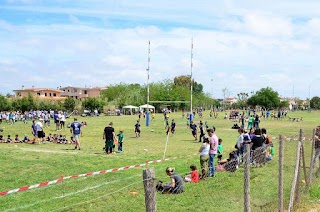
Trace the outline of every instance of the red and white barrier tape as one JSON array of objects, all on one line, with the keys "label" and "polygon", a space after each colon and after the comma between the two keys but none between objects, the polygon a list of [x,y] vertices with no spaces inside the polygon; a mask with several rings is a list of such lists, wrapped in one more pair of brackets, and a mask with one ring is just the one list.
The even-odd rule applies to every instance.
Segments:
[{"label": "red and white barrier tape", "polygon": [[6,195],[15,193],[23,191],[29,190],[46,186],[62,182],[67,179],[74,179],[82,177],[86,177],[103,174],[131,169],[148,165],[148,164],[157,163],[165,161],[172,160],[180,158],[182,158],[182,156],[178,156],[180,157],[175,157],[167,158],[163,160],[158,160],[146,161],[146,163],[127,166],[105,170],[93,172],[91,172],[83,174],[79,174],[70,176],[62,177],[59,179],[51,181],[44,182],[37,184],[29,186],[26,186],[11,190],[0,192],[0,196],[4,196]]}]

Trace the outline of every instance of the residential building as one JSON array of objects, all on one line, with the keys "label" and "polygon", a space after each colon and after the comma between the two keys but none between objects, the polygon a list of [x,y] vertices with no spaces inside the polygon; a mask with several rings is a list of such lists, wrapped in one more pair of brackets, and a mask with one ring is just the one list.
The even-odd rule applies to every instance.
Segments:
[{"label": "residential building", "polygon": [[23,86],[22,85],[22,89],[16,90],[14,90],[15,94],[15,97],[22,97],[20,98],[27,97],[30,93],[33,97],[37,98],[44,99],[56,100],[60,100],[64,98],[61,96],[62,91],[50,88],[36,88],[33,86],[30,88],[26,88]]},{"label": "residential building", "polygon": [[101,91],[107,89],[106,87],[82,87],[69,86],[65,87],[59,87],[58,89],[62,92],[61,95],[63,97],[72,97],[72,98],[81,100],[90,97],[100,97],[101,93]]}]

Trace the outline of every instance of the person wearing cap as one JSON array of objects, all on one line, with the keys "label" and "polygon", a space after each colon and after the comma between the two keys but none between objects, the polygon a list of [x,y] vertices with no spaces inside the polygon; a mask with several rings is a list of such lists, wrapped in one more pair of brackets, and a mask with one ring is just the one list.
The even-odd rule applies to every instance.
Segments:
[{"label": "person wearing cap", "polygon": [[37,138],[39,145],[42,141],[43,143],[43,140],[45,136],[43,129],[43,123],[42,125],[43,120],[41,117],[39,120],[35,125],[37,132]]},{"label": "person wearing cap", "polygon": [[105,148],[106,154],[110,154],[114,153],[112,151],[114,144],[114,140],[116,140],[117,139],[114,131],[113,124],[114,123],[110,122],[109,125],[104,128],[103,139],[105,139]]},{"label": "person wearing cap", "polygon": [[213,129],[209,129],[207,130],[210,142],[209,159],[209,177],[214,177],[215,175],[215,169],[214,160],[216,153],[217,155],[218,143],[218,138],[215,133],[215,127],[211,128]]},{"label": "person wearing cap", "polygon": [[75,149],[77,149],[77,147],[80,151],[81,150],[79,137],[81,136],[79,135],[82,135],[81,127],[82,127],[81,123],[77,121],[77,118],[74,118],[74,122],[71,123],[70,127],[70,131],[73,135],[73,139],[75,140],[75,145],[76,143]]}]

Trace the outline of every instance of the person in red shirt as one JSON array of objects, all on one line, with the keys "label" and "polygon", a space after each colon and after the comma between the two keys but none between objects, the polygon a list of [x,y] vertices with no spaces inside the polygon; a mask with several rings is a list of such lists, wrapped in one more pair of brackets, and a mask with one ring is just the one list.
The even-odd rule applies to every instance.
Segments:
[{"label": "person in red shirt", "polygon": [[186,175],[185,177],[185,181],[188,182],[192,182],[197,183],[199,180],[199,174],[196,166],[195,165],[191,165],[190,167],[191,171],[191,173]]}]

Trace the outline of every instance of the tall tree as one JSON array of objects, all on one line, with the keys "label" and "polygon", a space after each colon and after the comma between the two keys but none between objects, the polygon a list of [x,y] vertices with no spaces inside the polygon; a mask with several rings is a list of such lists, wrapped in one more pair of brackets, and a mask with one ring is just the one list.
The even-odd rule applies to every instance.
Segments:
[{"label": "tall tree", "polygon": [[104,102],[101,100],[97,98],[92,98],[90,97],[86,99],[82,102],[82,106],[86,109],[91,111],[98,110],[100,113],[103,110]]},{"label": "tall tree", "polygon": [[310,107],[314,109],[320,109],[320,98],[317,96],[313,97],[310,101]]},{"label": "tall tree", "polygon": [[0,111],[6,111],[11,109],[11,107],[10,103],[6,97],[1,95],[0,96]]},{"label": "tall tree", "polygon": [[[191,89],[191,76],[189,75],[182,75],[174,78],[174,85],[177,86],[183,86],[188,88]],[[193,91],[195,95],[198,95],[202,93],[203,91],[203,86],[202,84],[197,82],[193,79],[192,81]]]},{"label": "tall tree", "polygon": [[276,108],[280,106],[280,98],[278,92],[272,90],[272,88],[268,87],[267,88],[263,88],[250,97],[247,102],[248,104],[249,105],[254,106],[254,107],[258,105],[263,107],[266,108],[271,109]]},{"label": "tall tree", "polygon": [[70,97],[69,97],[65,99],[63,104],[65,109],[69,111],[73,111],[75,109],[76,101],[74,98]]}]

